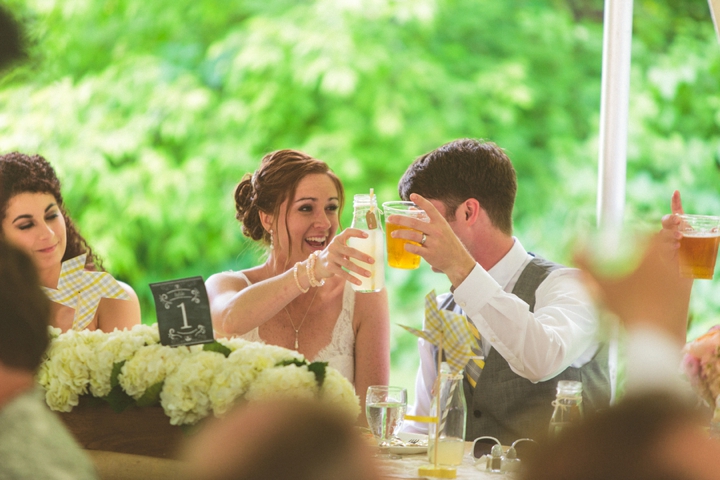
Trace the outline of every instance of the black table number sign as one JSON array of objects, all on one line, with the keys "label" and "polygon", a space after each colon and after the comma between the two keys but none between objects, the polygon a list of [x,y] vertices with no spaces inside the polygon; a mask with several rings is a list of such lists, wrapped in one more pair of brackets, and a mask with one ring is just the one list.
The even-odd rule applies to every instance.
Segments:
[{"label": "black table number sign", "polygon": [[168,346],[174,346],[189,345],[214,342],[214,337],[208,297],[202,277],[199,276],[150,284],[155,303],[161,344]]}]

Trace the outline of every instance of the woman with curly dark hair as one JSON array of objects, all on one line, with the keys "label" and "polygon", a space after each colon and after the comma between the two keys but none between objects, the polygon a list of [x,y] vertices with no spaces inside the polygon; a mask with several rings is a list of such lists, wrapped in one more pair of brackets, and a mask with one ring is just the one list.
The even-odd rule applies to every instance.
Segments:
[{"label": "woman with curly dark hair", "polygon": [[[33,260],[38,270],[42,286],[52,289],[57,289],[63,262],[86,253],[85,270],[102,271],[101,263],[66,213],[58,179],[52,166],[40,155],[31,156],[16,152],[0,155],[0,234],[5,240],[26,252]],[[136,294],[129,285],[118,282],[130,299],[102,298],[92,320],[85,328],[93,330],[98,329],[109,332],[117,328],[129,328],[140,322],[140,308]],[[52,325],[66,331],[73,327],[76,309],[52,301]]]},{"label": "woman with curly dark hair", "polygon": [[350,284],[361,284],[348,270],[367,277],[371,273],[351,262],[350,257],[372,264],[371,257],[347,245],[348,238],[368,236],[359,229],[350,228],[337,235],[344,194],[341,182],[324,162],[294,150],[280,150],[266,155],[253,175],[246,175],[235,189],[236,218],[242,223],[243,234],[268,247],[268,258],[263,264],[241,271],[222,272],[212,276],[206,281],[215,332],[298,350],[310,361],[326,361],[352,382],[364,408],[365,393],[369,385],[387,385],[389,377],[389,312],[385,289],[372,293],[356,293]]}]

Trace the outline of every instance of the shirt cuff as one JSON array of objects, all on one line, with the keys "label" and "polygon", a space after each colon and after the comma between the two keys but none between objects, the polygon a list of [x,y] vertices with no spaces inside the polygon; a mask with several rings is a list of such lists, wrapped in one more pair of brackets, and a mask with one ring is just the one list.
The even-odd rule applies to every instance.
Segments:
[{"label": "shirt cuff", "polygon": [[496,293],[503,289],[482,266],[476,263],[475,267],[466,278],[455,290],[453,294],[456,304],[462,308],[465,313],[469,315],[473,312],[476,312],[485,306]]}]

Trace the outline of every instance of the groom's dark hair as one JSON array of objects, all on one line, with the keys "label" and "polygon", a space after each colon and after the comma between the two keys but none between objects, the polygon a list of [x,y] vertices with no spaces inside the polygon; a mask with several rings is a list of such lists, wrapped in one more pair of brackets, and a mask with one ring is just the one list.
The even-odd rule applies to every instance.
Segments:
[{"label": "groom's dark hair", "polygon": [[398,186],[400,197],[408,201],[411,193],[417,193],[428,199],[434,199],[442,202],[446,209],[447,220],[452,221],[459,204],[473,197],[487,213],[493,225],[508,236],[512,233],[512,214],[517,188],[516,174],[512,163],[503,150],[494,143],[472,139],[459,139],[446,144],[417,158],[409,167],[401,179]]},{"label": "groom's dark hair", "polygon": [[5,366],[34,372],[40,364],[44,353],[49,343],[48,325],[50,314],[50,302],[41,289],[35,265],[27,255],[0,238],[0,362]]}]

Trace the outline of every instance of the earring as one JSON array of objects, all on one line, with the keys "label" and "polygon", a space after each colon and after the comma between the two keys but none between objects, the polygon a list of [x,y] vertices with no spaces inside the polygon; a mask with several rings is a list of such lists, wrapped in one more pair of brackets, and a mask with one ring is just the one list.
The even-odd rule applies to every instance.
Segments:
[{"label": "earring", "polygon": [[273,250],[274,248],[274,244],[273,233],[272,229],[269,230],[270,238],[270,247],[269,245],[270,250]]}]

